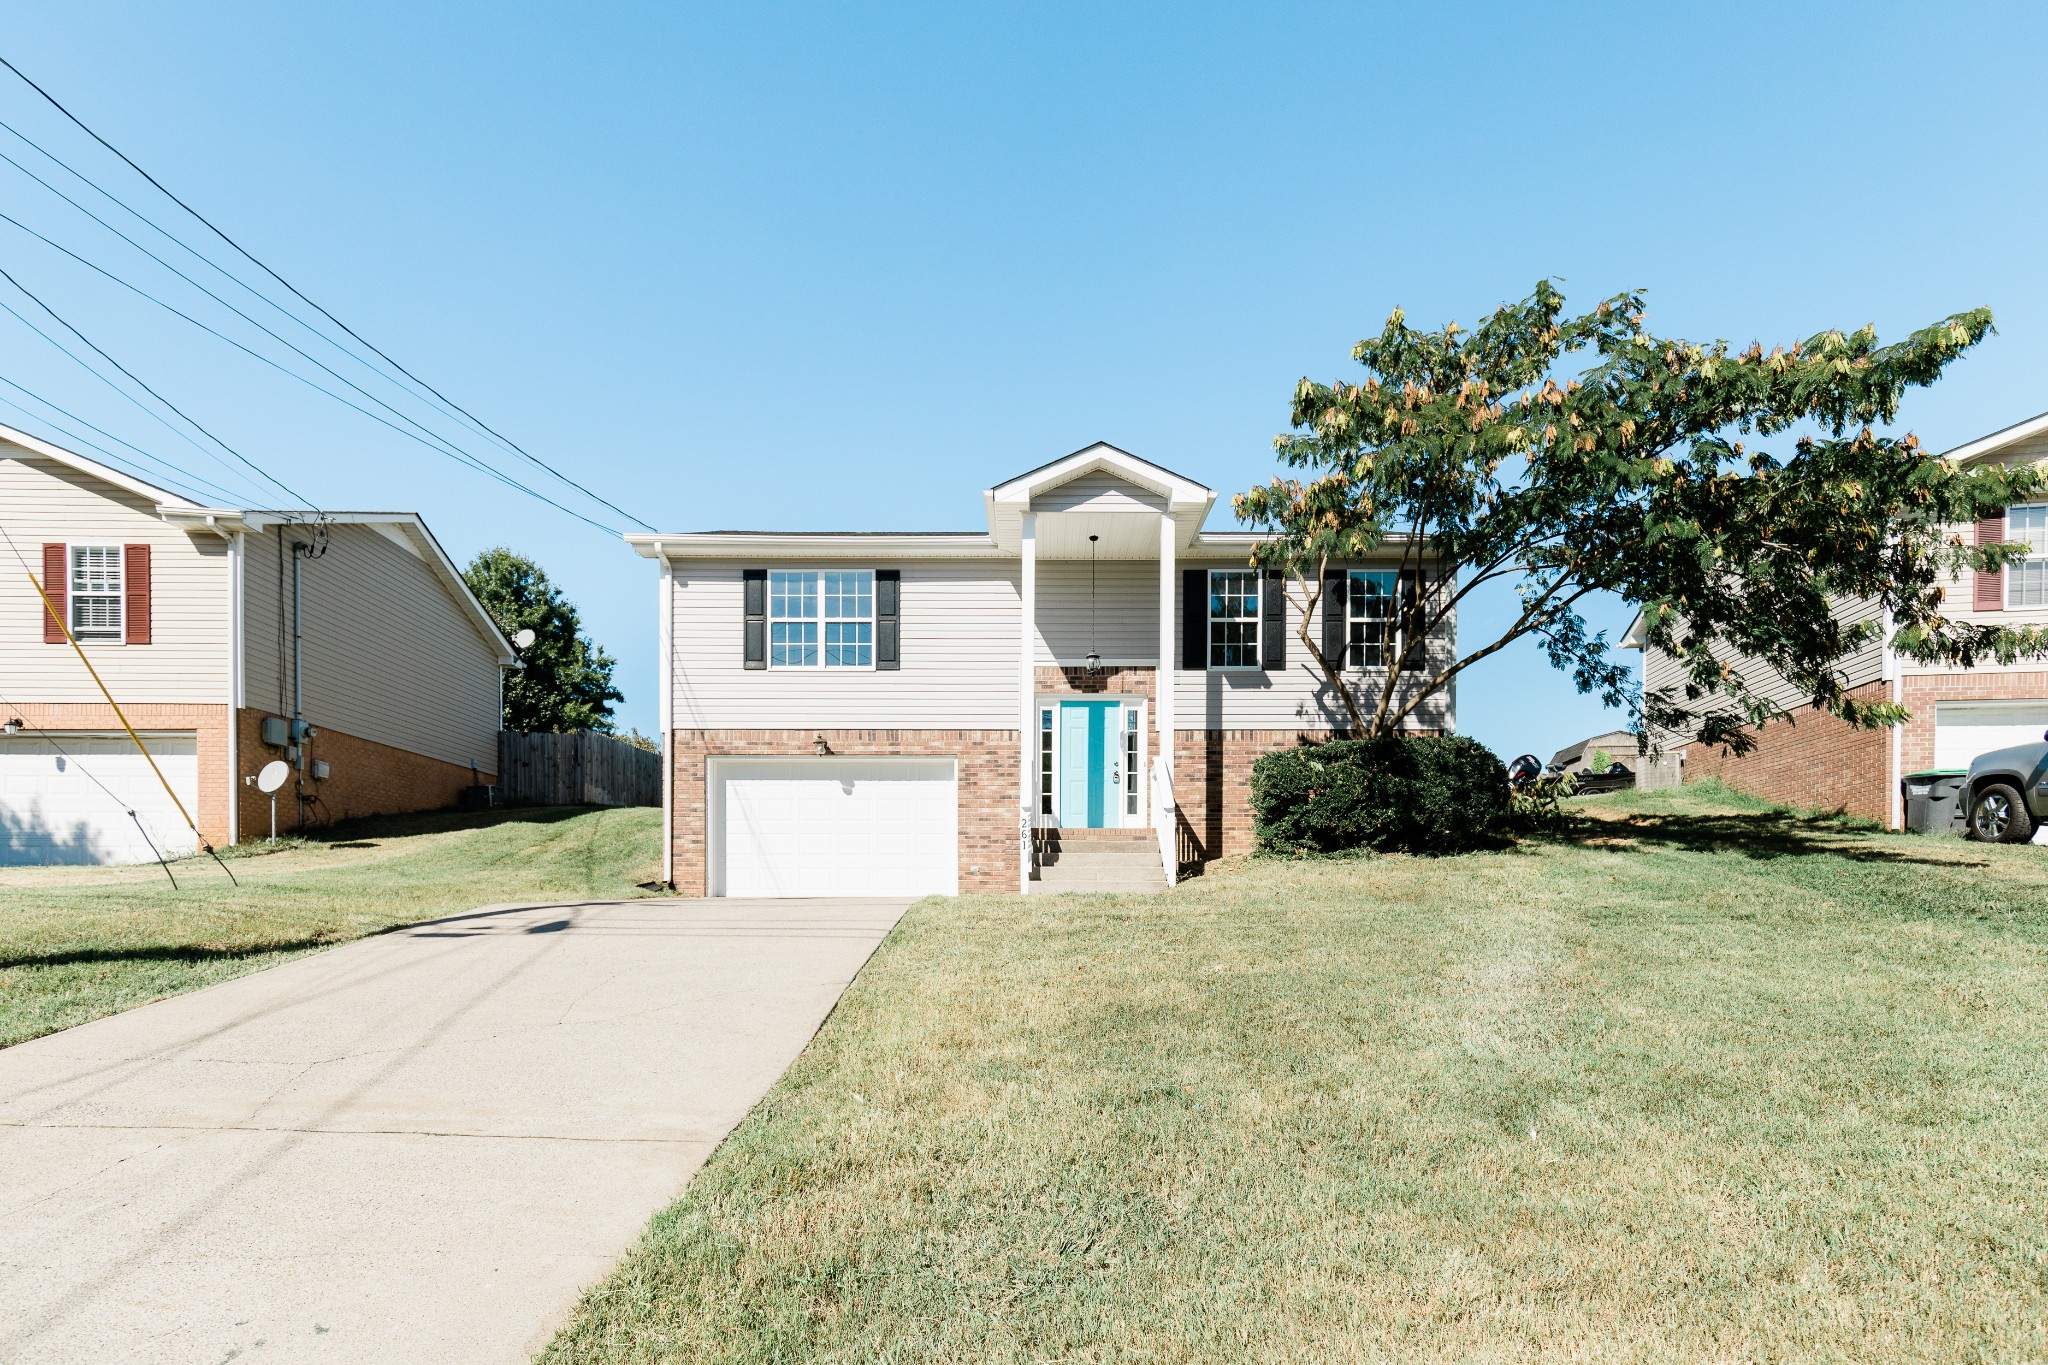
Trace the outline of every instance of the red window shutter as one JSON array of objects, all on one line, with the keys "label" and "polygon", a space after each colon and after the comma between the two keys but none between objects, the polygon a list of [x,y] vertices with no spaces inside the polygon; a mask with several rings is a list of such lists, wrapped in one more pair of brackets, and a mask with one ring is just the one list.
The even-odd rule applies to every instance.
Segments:
[{"label": "red window shutter", "polygon": [[66,609],[68,582],[68,554],[66,545],[59,543],[44,543],[43,548],[43,589],[55,611],[54,616],[48,608],[43,612],[43,639],[45,643],[66,644],[66,636],[61,617]]},{"label": "red window shutter", "polygon": [[[1978,611],[1999,611],[2003,609],[2004,593],[2003,570],[1996,572],[1976,571],[1974,575],[1972,607]],[[2001,512],[1995,515],[1979,519],[1976,523],[1975,542],[1978,546],[2002,542],[2007,538],[2005,513]]]},{"label": "red window shutter", "polygon": [[146,544],[128,544],[123,547],[124,571],[124,624],[125,642],[130,645],[146,645],[151,643],[151,571],[150,546]]}]

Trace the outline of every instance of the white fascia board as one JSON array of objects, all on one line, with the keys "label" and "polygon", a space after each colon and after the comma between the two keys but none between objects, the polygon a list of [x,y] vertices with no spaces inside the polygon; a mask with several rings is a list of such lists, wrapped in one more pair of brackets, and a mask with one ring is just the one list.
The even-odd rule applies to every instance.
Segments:
[{"label": "white fascia board", "polygon": [[2048,412],[1989,434],[1945,452],[1942,458],[1961,463],[1966,463],[2048,431]]},{"label": "white fascia board", "polygon": [[999,550],[992,537],[980,532],[931,534],[715,533],[676,534],[636,533],[623,537],[643,557],[670,561],[692,559],[785,559],[795,556],[843,558],[934,559],[983,559],[1012,557]]},{"label": "white fascia board", "polygon": [[237,509],[197,507],[180,503],[159,503],[156,508],[158,515],[168,524],[190,530],[206,530],[230,540],[235,534],[253,529],[248,515]]},{"label": "white fascia board", "polygon": [[1213,505],[1215,491],[1170,470],[1104,442],[1096,442],[1080,450],[986,490],[985,499],[990,502],[1026,502],[1038,492],[1051,488],[1099,468],[1115,472],[1118,476],[1157,493],[1176,506]]},{"label": "white fascia board", "polygon": [[1645,647],[1646,640],[1643,613],[1639,610],[1635,615],[1618,642],[1619,647],[1639,650]]}]

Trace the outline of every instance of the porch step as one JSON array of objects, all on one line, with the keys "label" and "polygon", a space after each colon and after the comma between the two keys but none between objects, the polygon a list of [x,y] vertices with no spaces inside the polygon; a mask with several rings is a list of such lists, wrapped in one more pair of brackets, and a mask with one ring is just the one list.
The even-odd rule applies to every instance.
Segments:
[{"label": "porch step", "polygon": [[[1037,878],[1030,884],[1032,893],[1093,892],[1154,893],[1168,889],[1155,842],[1126,839],[1083,839],[1068,843],[1064,838],[1057,842],[1049,841],[1041,848],[1041,864]],[[1094,834],[1119,831],[1087,831]]]},{"label": "porch step", "polygon": [[1061,842],[1130,842],[1151,843],[1155,841],[1154,831],[1147,826],[1111,828],[1060,828],[1043,832],[1047,835]]}]

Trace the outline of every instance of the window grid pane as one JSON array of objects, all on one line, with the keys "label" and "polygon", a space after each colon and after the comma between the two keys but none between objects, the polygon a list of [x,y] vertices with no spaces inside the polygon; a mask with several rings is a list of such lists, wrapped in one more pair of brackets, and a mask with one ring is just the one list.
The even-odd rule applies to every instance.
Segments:
[{"label": "window grid pane", "polygon": [[815,666],[817,662],[817,625],[813,622],[776,622],[771,624],[770,661],[772,666],[787,667]]},{"label": "window grid pane", "polygon": [[1040,779],[1040,813],[1049,816],[1053,813],[1053,737],[1052,712],[1048,709],[1041,711]]},{"label": "window grid pane", "polygon": [[1137,710],[1128,708],[1125,712],[1126,719],[1125,738],[1125,784],[1126,814],[1133,815],[1138,814],[1138,748],[1139,744],[1138,715]]},{"label": "window grid pane", "polygon": [[1393,603],[1399,577],[1395,571],[1354,571],[1349,575],[1347,661],[1351,667],[1386,667],[1392,638]]},{"label": "window grid pane", "polygon": [[825,628],[825,666],[830,667],[868,667],[872,665],[872,623],[828,622]]},{"label": "window grid pane", "polygon": [[74,546],[70,555],[70,598],[69,611],[73,636],[81,640],[121,640],[123,630],[123,585],[122,552],[120,546]]},{"label": "window grid pane", "polygon": [[827,571],[824,575],[824,615],[831,619],[860,619],[872,617],[873,571],[857,571]]},{"label": "window grid pane", "polygon": [[2048,503],[2012,507],[2007,514],[2007,539],[2028,545],[2028,558],[2009,565],[2006,573],[2008,606],[2019,607],[2048,606]]},{"label": "window grid pane", "polygon": [[1251,668],[1259,666],[1259,574],[1251,569],[1210,572],[1209,633],[1209,663],[1210,667]]}]

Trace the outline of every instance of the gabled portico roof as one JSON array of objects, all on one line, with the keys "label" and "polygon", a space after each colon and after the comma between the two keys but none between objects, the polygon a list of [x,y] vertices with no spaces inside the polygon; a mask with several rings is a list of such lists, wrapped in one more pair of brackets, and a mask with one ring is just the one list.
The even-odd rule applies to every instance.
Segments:
[{"label": "gabled portico roof", "polygon": [[[1214,503],[1217,493],[1195,481],[1100,440],[1068,455],[1013,478],[984,492],[990,535],[999,548],[1010,552],[1020,548],[1022,516],[1029,511],[1040,517],[1041,553],[1055,558],[1076,552],[1064,542],[1083,536],[1084,521],[1111,544],[1104,557],[1154,557],[1157,553],[1157,515],[1168,514],[1175,524],[1177,546],[1185,548],[1193,543]],[[1086,496],[1061,498],[1058,491],[1073,485],[1086,490]],[[1151,549],[1141,550],[1148,537]]]}]

